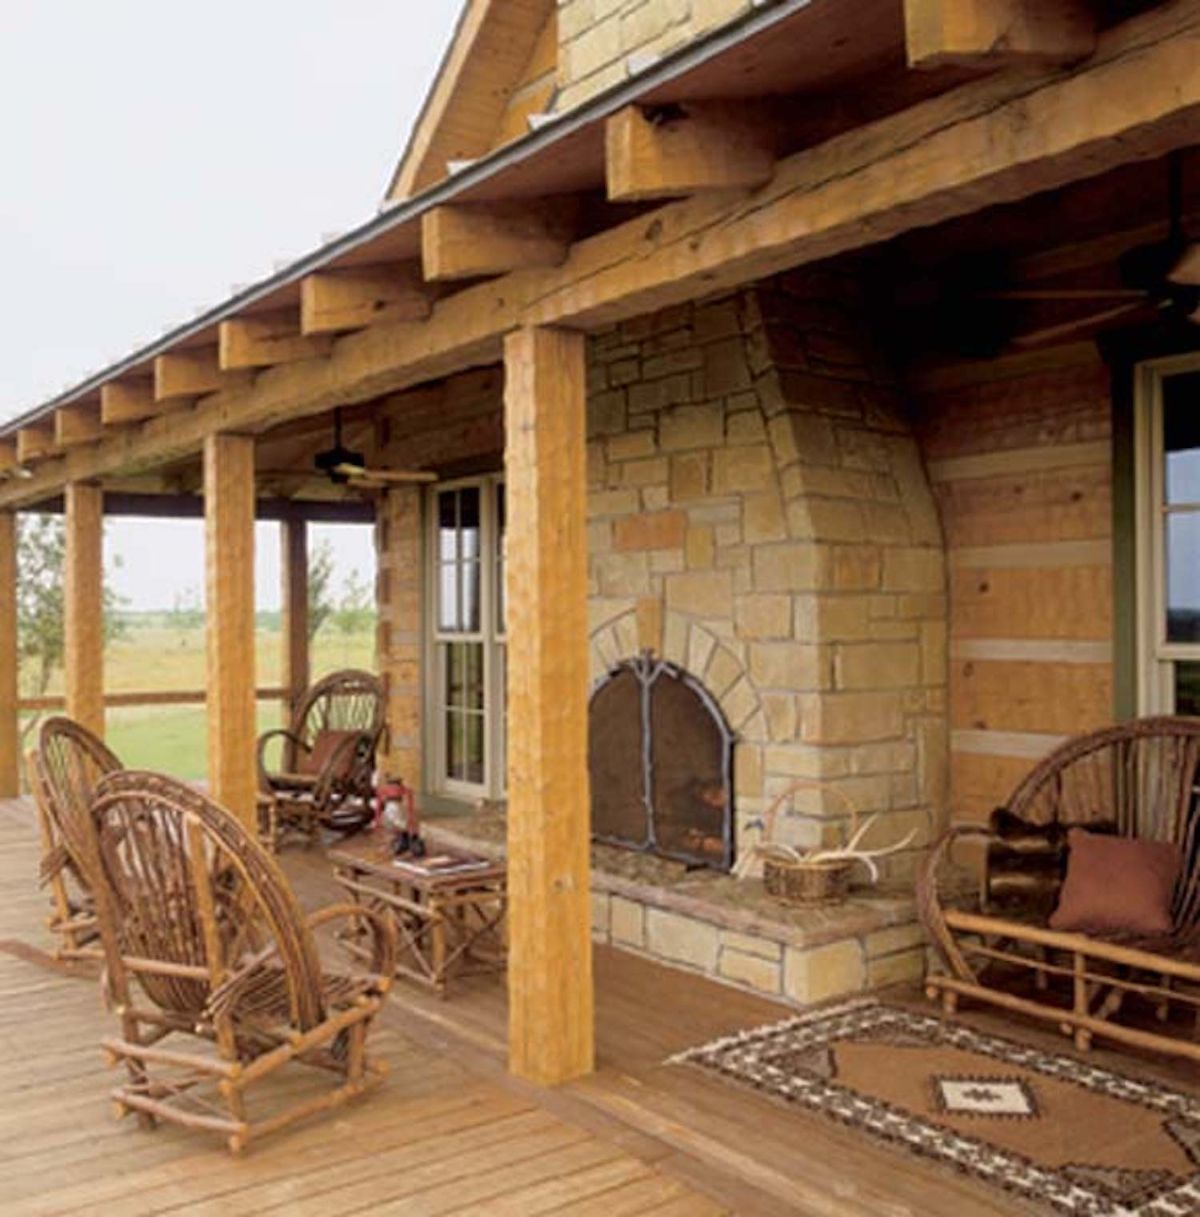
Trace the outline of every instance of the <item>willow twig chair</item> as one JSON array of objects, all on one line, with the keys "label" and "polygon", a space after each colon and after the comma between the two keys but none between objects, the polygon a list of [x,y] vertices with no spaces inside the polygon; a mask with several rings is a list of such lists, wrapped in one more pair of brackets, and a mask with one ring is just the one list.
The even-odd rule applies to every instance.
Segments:
[{"label": "willow twig chair", "polygon": [[[268,847],[275,850],[284,831],[297,831],[314,840],[321,826],[349,832],[362,827],[371,819],[375,758],[384,727],[382,682],[369,672],[346,669],[327,676],[310,688],[287,729],[268,731],[258,738],[257,753],[260,793],[260,836]],[[276,740],[282,742],[282,761],[277,769],[270,766],[267,754]]]},{"label": "willow twig chair", "polygon": [[[978,999],[1058,1024],[1084,1050],[1098,1034],[1125,1043],[1200,1059],[1198,1038],[1167,1033],[1172,1006],[1192,1012],[1200,1033],[1200,718],[1158,716],[1136,720],[1069,739],[1034,767],[987,825],[955,825],[933,846],[917,879],[917,909],[943,966],[927,977],[927,992],[952,1013],[960,996]],[[1098,935],[1050,930],[1045,919],[1056,902],[1064,868],[1066,829],[1076,826],[1174,844],[1180,851],[1182,865],[1172,904],[1173,931],[1153,939],[1128,935]],[[979,900],[945,900],[941,882],[954,844],[969,841],[985,847]],[[1153,1032],[1119,1017],[1125,1005],[1146,1001],[1163,1024]],[[998,862],[1023,868],[1024,874],[1003,873]],[[1119,876],[1114,876],[1114,900],[1119,900]]]},{"label": "willow twig chair", "polygon": [[98,959],[103,955],[98,942],[93,896],[77,860],[82,834],[89,832],[87,820],[94,790],[101,777],[123,768],[119,759],[100,739],[70,718],[56,715],[44,721],[39,730],[38,745],[29,762],[29,777],[37,813],[43,851],[40,872],[41,883],[49,886],[54,907],[48,925],[60,940],[55,955],[65,960]]},{"label": "willow twig chair", "polygon": [[[386,1064],[366,1056],[367,1034],[391,984],[395,961],[395,932],[385,919],[353,905],[334,905],[306,918],[275,861],[234,816],[189,786],[159,775],[125,770],[101,781],[92,810],[96,905],[105,953],[109,998],[121,1021],[122,1036],[102,1041],[111,1065],[125,1063],[129,1079],[113,1092],[118,1114],[137,1112],[144,1124],[163,1119],[224,1134],[234,1153],[256,1138],[358,1095],[382,1079]],[[265,1079],[294,1060],[333,1073],[338,1084],[306,1100],[252,1115],[247,1096]],[[369,971],[358,974],[323,972],[312,931],[343,916],[372,930]],[[172,1033],[203,1042],[194,1049],[159,1046]],[[256,1106],[270,1097],[258,1089]]]}]

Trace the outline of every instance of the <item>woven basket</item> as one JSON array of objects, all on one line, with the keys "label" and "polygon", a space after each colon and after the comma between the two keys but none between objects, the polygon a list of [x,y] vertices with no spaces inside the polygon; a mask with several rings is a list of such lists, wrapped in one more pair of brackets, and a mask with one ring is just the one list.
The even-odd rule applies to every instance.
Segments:
[{"label": "woven basket", "polygon": [[772,802],[763,815],[764,843],[757,848],[763,860],[763,882],[768,894],[786,903],[809,905],[838,903],[846,898],[856,861],[852,859],[838,859],[815,861],[794,858],[775,845],[772,840],[778,815],[785,802],[799,789],[815,789],[827,791],[840,800],[849,813],[848,840],[858,828],[859,809],[843,791],[826,783],[811,779],[798,779],[792,783]]},{"label": "woven basket", "polygon": [[854,860],[833,860],[822,862],[800,862],[789,858],[768,856],[764,859],[763,876],[765,890],[772,896],[787,903],[807,905],[837,903],[845,899],[848,893],[851,875],[855,865]]}]

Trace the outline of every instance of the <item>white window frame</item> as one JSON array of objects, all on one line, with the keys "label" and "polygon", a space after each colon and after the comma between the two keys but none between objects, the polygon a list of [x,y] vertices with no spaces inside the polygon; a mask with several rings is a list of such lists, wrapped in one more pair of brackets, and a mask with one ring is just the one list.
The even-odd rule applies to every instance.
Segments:
[{"label": "white window frame", "polygon": [[[439,482],[429,487],[427,500],[428,542],[426,546],[426,651],[425,716],[431,792],[448,798],[465,801],[503,797],[506,789],[505,693],[503,665],[507,649],[507,633],[497,628],[496,619],[500,572],[497,531],[496,488],[504,482],[503,474],[492,474]],[[472,486],[480,489],[480,631],[467,634],[439,630],[438,598],[440,593],[440,570],[438,494]],[[440,662],[440,646],[457,642],[475,642],[483,644],[484,728],[484,782],[472,783],[451,777],[447,772],[444,664]]]},{"label": "white window frame", "polygon": [[1175,712],[1175,664],[1182,661],[1200,662],[1200,643],[1171,643],[1166,640],[1163,424],[1163,382],[1173,375],[1200,372],[1200,353],[1152,360],[1138,366],[1135,399],[1136,507],[1136,626],[1138,645],[1138,714],[1170,714]]}]

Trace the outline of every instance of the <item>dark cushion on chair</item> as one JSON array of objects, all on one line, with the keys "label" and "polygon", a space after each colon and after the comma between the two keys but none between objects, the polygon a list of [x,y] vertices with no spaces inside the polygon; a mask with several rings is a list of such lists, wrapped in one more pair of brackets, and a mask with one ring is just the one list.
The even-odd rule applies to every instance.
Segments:
[{"label": "dark cushion on chair", "polygon": [[354,730],[343,730],[325,729],[318,732],[313,741],[311,751],[299,750],[298,767],[301,773],[311,775],[321,774],[336,754],[338,760],[336,776],[341,777],[349,773],[354,764],[356,749],[345,741],[361,738],[362,733]]},{"label": "dark cushion on chair", "polygon": [[1172,900],[1181,865],[1179,849],[1167,843],[1099,835],[1074,827],[1068,834],[1068,857],[1066,874],[1057,907],[1048,922],[1053,929],[1097,934],[1160,935],[1170,933],[1173,927],[1171,912]]}]

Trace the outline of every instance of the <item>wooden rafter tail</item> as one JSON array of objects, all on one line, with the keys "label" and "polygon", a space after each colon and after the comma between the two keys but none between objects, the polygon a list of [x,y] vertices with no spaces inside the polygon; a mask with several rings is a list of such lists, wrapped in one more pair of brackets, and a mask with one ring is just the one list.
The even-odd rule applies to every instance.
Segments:
[{"label": "wooden rafter tail", "polygon": [[155,358],[153,393],[156,402],[172,404],[187,401],[223,389],[227,381],[219,366],[217,346],[213,346],[164,354]]},{"label": "wooden rafter tail", "polygon": [[99,439],[103,432],[99,399],[71,404],[59,408],[54,415],[54,431],[56,445],[63,449],[93,442]]},{"label": "wooden rafter tail", "polygon": [[950,65],[992,70],[998,67],[1068,63],[1088,57],[1096,50],[1097,34],[1094,14],[1086,0],[904,0],[907,56],[910,68],[935,68]]},{"label": "wooden rafter tail", "polygon": [[50,417],[19,428],[16,435],[16,452],[17,464],[23,465],[54,455],[58,449],[55,441],[54,424]]},{"label": "wooden rafter tail", "polygon": [[328,355],[332,348],[332,338],[327,335],[306,335],[301,333],[299,313],[291,308],[267,313],[222,321],[219,326],[218,354],[219,366],[222,371],[263,367],[296,362]]},{"label": "wooden rafter tail", "polygon": [[345,332],[381,323],[425,320],[432,309],[434,294],[423,280],[419,266],[407,262],[324,271],[307,276],[301,283],[301,332],[305,335]]},{"label": "wooden rafter tail", "polygon": [[490,204],[465,204],[437,206],[422,216],[422,258],[425,278],[433,283],[504,274],[523,268],[560,266],[566,258],[578,218],[578,201],[571,197],[554,199],[528,200]]},{"label": "wooden rafter tail", "polygon": [[769,182],[775,167],[775,138],[773,117],[762,105],[719,102],[700,102],[656,107],[629,106],[606,121],[606,188],[610,201],[635,201],[677,197],[708,190],[750,188]]},{"label": "wooden rafter tail", "polygon": [[155,400],[152,376],[140,376],[114,380],[102,386],[100,392],[100,416],[102,425],[106,427],[134,423],[154,416],[158,411]]},{"label": "wooden rafter tail", "polygon": [[0,438],[0,475],[6,475],[16,469],[19,463],[17,448],[17,441],[15,437]]}]

